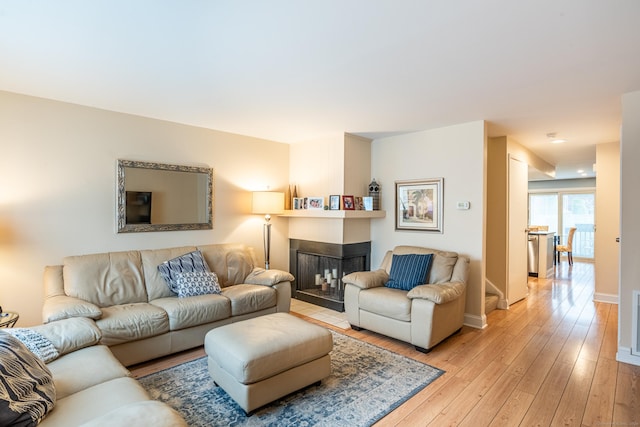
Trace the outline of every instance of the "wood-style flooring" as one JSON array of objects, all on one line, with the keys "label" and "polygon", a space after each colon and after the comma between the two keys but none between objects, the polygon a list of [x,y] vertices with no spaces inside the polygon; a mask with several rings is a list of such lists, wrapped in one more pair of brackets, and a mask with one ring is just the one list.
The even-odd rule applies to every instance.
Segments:
[{"label": "wood-style flooring", "polygon": [[[617,362],[615,356],[617,349],[617,305],[594,302],[594,264],[576,262],[572,267],[564,262],[556,268],[555,277],[546,279],[529,278],[529,296],[506,310],[496,310],[487,315],[488,327],[483,330],[466,327],[458,334],[438,345],[428,354],[418,353],[411,345],[367,331],[343,330],[300,314],[302,318],[445,370],[445,374],[377,423],[376,426],[568,426],[640,426],[640,367]],[[201,348],[130,368],[135,378],[205,355]]]}]

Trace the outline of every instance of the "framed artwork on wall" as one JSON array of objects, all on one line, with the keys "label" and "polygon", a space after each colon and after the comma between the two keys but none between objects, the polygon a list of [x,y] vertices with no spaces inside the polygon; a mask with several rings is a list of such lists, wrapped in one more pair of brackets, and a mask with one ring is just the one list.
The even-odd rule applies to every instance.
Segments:
[{"label": "framed artwork on wall", "polygon": [[404,181],[396,181],[396,230],[416,230],[443,233],[443,178],[433,178],[427,179]]}]

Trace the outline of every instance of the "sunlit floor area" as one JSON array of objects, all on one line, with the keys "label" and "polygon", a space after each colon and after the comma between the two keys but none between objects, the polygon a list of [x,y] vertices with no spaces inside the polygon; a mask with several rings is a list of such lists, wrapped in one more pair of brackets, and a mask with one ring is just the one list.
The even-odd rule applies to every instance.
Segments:
[{"label": "sunlit floor area", "polygon": [[350,327],[344,312],[339,312],[300,300],[296,299],[291,299],[291,311],[322,322],[327,323],[341,329],[349,329]]},{"label": "sunlit floor area", "polygon": [[[487,315],[488,326],[483,330],[467,327],[438,345],[428,354],[419,353],[409,344],[368,331],[355,331],[349,328],[344,314],[293,299],[290,309],[296,316],[444,370],[445,374],[379,421],[376,426],[536,426],[640,426],[640,366],[616,362],[618,306],[614,304],[594,302],[594,264],[577,262],[571,267],[564,261],[556,267],[554,276],[547,278],[530,278],[527,298],[510,306],[508,310],[495,310]],[[153,361],[131,369],[134,378],[205,355],[201,348]]]}]

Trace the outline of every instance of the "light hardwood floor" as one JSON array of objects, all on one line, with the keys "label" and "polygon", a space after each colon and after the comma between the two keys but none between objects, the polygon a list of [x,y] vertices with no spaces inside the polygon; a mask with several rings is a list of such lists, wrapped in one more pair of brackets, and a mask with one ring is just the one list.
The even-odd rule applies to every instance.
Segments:
[{"label": "light hardwood floor", "polygon": [[[555,277],[547,279],[529,279],[529,297],[505,310],[496,310],[488,315],[488,327],[483,330],[464,327],[461,332],[437,346],[428,354],[419,353],[408,344],[367,331],[344,330],[301,314],[293,313],[305,319],[445,370],[445,374],[376,424],[376,426],[575,426],[640,426],[640,367],[617,362],[615,358],[617,347],[617,305],[593,302],[594,264],[576,262],[571,268],[564,262],[557,268]],[[200,348],[132,368],[132,374],[137,377],[205,355]]]}]

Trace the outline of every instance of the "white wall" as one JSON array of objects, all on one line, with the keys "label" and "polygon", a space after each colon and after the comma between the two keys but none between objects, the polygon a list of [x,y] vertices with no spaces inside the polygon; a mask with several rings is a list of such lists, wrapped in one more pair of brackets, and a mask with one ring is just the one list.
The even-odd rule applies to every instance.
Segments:
[{"label": "white wall", "polygon": [[[253,246],[262,262],[262,217],[248,214],[251,208],[250,191],[270,189],[283,191],[288,183],[289,145],[242,136],[4,92],[0,93],[0,304],[5,310],[19,311],[19,327],[41,323],[42,273],[45,265],[60,264],[63,256],[111,251],[226,242],[241,242]],[[215,176],[214,193],[214,230],[117,234],[115,220],[116,161],[123,159],[213,167]],[[288,269],[288,221],[275,217],[272,221],[272,268]]]},{"label": "white wall", "polygon": [[640,199],[638,195],[638,185],[640,181],[640,169],[638,165],[640,161],[640,91],[624,94],[622,100],[622,126],[620,152],[621,162],[621,228],[620,259],[620,275],[618,335],[619,340],[617,358],[619,360],[640,365],[640,354],[631,355],[632,339],[632,299],[634,290],[640,290],[640,264],[638,260],[638,242],[640,242],[640,221],[638,221],[638,212],[640,212]]},{"label": "white wall", "polygon": [[595,231],[595,290],[594,299],[601,302],[618,303],[619,271],[619,244],[615,239],[620,236],[620,142],[596,145],[596,164],[597,178],[596,182]]},{"label": "white wall", "polygon": [[[468,287],[466,313],[481,317],[481,301],[484,297],[482,278],[484,274],[482,262],[483,246],[485,147],[485,124],[482,120],[454,126],[374,140],[372,148],[372,174],[381,185],[381,208],[387,212],[386,218],[371,220],[372,254],[372,269],[378,268],[385,252],[397,245],[414,245],[454,251],[469,256],[471,260],[470,282]],[[395,231],[395,181],[437,177],[444,177],[444,195],[443,234],[418,231]],[[471,210],[456,210],[457,201],[470,201]]]}]

